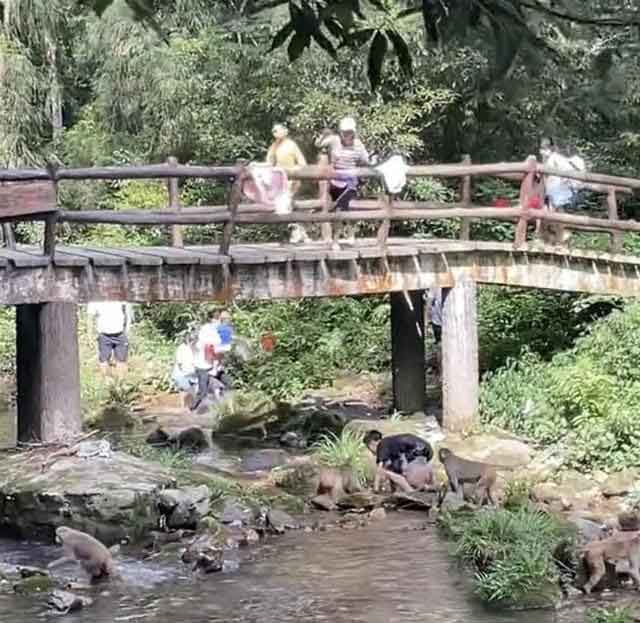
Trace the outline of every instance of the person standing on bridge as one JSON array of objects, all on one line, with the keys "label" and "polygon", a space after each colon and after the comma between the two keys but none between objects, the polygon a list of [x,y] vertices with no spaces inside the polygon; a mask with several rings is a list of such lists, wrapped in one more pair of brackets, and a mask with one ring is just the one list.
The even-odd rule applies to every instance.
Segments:
[{"label": "person standing on bridge", "polygon": [[[353,173],[353,169],[360,165],[367,166],[369,161],[369,155],[364,145],[356,135],[356,121],[350,117],[345,117],[340,121],[338,135],[334,134],[330,129],[325,129],[320,137],[316,140],[315,144],[318,149],[328,149],[330,161],[336,172],[336,177],[330,180],[329,192],[337,210],[349,210],[350,201],[357,195],[359,180]],[[347,244],[353,244],[355,240],[355,228],[351,226],[345,226],[341,228]],[[335,233],[336,243],[339,236],[338,232]]]},{"label": "person standing on bridge", "polygon": [[101,369],[104,373],[108,372],[112,355],[115,360],[116,370],[120,376],[127,372],[128,350],[129,346],[128,335],[128,330],[132,324],[133,316],[131,307],[128,303],[120,301],[91,302],[88,306],[87,311],[89,317],[95,319],[98,336],[98,358]]},{"label": "person standing on bridge", "polygon": [[[268,164],[285,169],[292,169],[306,166],[307,164],[305,157],[295,141],[288,137],[288,128],[283,124],[278,123],[273,126],[272,132],[274,140],[267,153],[266,159]],[[290,242],[294,244],[311,241],[306,231],[305,227],[299,224],[291,224]],[[301,185],[300,180],[289,180],[289,192],[292,199],[299,190]]]}]

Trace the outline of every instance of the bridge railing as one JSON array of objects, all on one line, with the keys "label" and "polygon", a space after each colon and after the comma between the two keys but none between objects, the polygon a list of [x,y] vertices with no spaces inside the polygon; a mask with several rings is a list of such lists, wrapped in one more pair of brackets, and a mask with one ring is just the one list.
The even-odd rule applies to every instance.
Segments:
[{"label": "bridge railing", "polygon": [[[541,164],[532,156],[523,162],[484,164],[472,164],[467,155],[461,163],[410,166],[407,173],[408,178],[438,177],[462,179],[459,202],[415,201],[402,200],[383,191],[376,199],[353,199],[348,211],[334,211],[328,192],[328,182],[336,173],[324,158],[319,164],[288,171],[289,179],[317,181],[318,198],[295,200],[293,212],[279,215],[266,206],[242,201],[241,183],[248,172],[244,163],[231,166],[209,166],[181,165],[171,158],[164,164],[112,167],[26,169],[0,169],[0,222],[11,223],[23,220],[45,220],[44,253],[52,256],[55,251],[57,223],[139,225],[165,225],[171,227],[173,246],[183,246],[181,225],[223,224],[219,247],[221,253],[228,253],[236,226],[254,224],[321,223],[323,240],[331,240],[331,223],[355,221],[379,222],[377,243],[386,246],[392,221],[461,219],[460,239],[469,241],[471,221],[495,220],[517,222],[514,239],[516,248],[526,244],[528,226],[533,223],[549,224],[561,233],[565,229],[585,230],[610,234],[610,250],[620,252],[623,232],[640,232],[640,222],[619,219],[617,195],[640,189],[640,179],[593,173],[558,171]],[[67,180],[136,180],[141,179],[167,179],[168,207],[151,210],[59,210],[57,195],[58,183]],[[544,175],[554,175],[582,182],[583,187],[606,196],[606,218],[562,213],[543,209]],[[179,205],[178,180],[187,178],[219,179],[229,185],[227,205],[188,207]],[[507,208],[472,204],[472,178],[487,176],[503,178],[520,184],[519,200]],[[358,168],[353,173],[363,179],[381,177],[376,168]],[[557,236],[556,243],[562,244],[563,236]]]}]

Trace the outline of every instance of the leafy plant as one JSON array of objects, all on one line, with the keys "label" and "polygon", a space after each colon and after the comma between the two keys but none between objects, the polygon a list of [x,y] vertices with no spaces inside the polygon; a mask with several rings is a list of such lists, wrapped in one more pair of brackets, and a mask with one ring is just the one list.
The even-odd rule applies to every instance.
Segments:
[{"label": "leafy plant", "polygon": [[370,480],[372,476],[371,462],[366,460],[366,452],[362,434],[344,428],[339,437],[333,433],[323,436],[313,447],[313,454],[319,463],[327,466],[341,468],[349,468],[353,470],[361,485]]},{"label": "leafy plant", "polygon": [[630,608],[625,606],[621,607],[608,607],[590,608],[586,614],[586,619],[587,623],[631,623],[637,619]]},{"label": "leafy plant", "polygon": [[527,507],[530,501],[531,487],[531,482],[523,479],[511,479],[505,484],[503,506],[509,510],[516,510],[523,507]]}]

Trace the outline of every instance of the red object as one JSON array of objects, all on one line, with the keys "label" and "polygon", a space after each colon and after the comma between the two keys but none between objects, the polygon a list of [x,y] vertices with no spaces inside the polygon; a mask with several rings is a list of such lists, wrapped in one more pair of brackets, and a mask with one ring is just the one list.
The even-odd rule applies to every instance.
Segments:
[{"label": "red object", "polygon": [[511,203],[509,199],[503,198],[496,198],[493,203],[494,207],[503,208],[507,208],[511,206]]},{"label": "red object", "polygon": [[261,346],[263,351],[268,352],[272,352],[274,349],[276,341],[275,336],[270,332],[266,332],[261,338]]},{"label": "red object", "polygon": [[528,208],[531,209],[539,209],[542,207],[542,203],[540,195],[534,195],[529,198],[528,204]]}]

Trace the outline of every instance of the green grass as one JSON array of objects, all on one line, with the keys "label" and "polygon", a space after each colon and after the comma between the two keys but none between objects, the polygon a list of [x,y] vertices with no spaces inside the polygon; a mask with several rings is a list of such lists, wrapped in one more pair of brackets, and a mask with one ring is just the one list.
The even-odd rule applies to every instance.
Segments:
[{"label": "green grass", "polygon": [[586,620],[587,623],[631,623],[636,620],[630,608],[626,607],[604,607],[602,608],[592,608],[587,611]]},{"label": "green grass", "polygon": [[351,468],[360,483],[364,484],[372,479],[371,463],[366,460],[366,449],[363,442],[363,434],[346,429],[338,436],[332,433],[322,436],[318,442],[312,447],[312,452],[318,463],[331,467],[342,468]]}]

